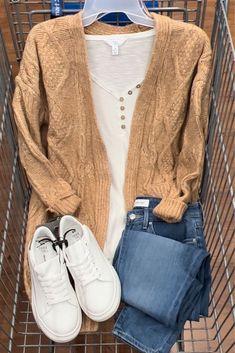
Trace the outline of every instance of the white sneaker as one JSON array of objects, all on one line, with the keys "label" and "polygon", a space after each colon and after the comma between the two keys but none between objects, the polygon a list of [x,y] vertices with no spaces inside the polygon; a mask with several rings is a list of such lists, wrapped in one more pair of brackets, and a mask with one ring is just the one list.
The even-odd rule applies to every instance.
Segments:
[{"label": "white sneaker", "polygon": [[30,267],[32,291],[32,310],[36,322],[47,337],[56,342],[67,342],[75,338],[79,333],[82,321],[82,313],[74,290],[70,282],[67,269],[64,260],[62,251],[59,246],[53,243],[56,239],[51,231],[46,226],[40,226],[35,232],[28,249],[29,267]]},{"label": "white sneaker", "polygon": [[111,264],[106,258],[98,244],[92,232],[86,225],[82,225],[77,219],[68,215],[64,215],[60,221],[60,230],[59,232],[61,239],[67,240],[67,247],[63,244],[64,257],[68,268],[75,282],[75,288],[80,305],[82,309],[88,317],[95,321],[104,321],[112,317],[117,310],[120,303],[121,295],[121,288],[119,279],[115,270]]}]

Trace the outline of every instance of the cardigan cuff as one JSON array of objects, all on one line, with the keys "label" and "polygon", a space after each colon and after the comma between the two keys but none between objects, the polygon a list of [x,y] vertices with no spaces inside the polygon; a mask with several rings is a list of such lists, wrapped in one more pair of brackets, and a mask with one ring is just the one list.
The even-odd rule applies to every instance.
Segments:
[{"label": "cardigan cuff", "polygon": [[77,210],[80,205],[81,201],[81,199],[75,192],[68,183],[61,179],[58,179],[58,184],[55,189],[53,188],[54,193],[53,196],[53,200],[48,206],[47,211],[49,211],[57,215],[67,215],[65,214],[73,215]]},{"label": "cardigan cuff", "polygon": [[180,222],[183,216],[183,215],[187,208],[187,204],[179,200],[175,199],[166,198],[166,199],[163,198],[157,206],[153,209],[153,213],[164,220],[169,223],[173,223]]},{"label": "cardigan cuff", "polygon": [[67,198],[62,200],[60,200],[56,201],[55,204],[47,209],[49,211],[56,214],[57,215],[66,215],[66,214],[70,215],[74,215],[78,208],[80,204],[81,200],[77,195],[72,195]]}]

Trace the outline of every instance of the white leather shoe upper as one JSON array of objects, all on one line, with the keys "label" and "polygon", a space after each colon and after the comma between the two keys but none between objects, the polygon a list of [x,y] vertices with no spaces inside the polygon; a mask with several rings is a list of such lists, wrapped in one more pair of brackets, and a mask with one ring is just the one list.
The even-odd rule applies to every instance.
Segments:
[{"label": "white leather shoe upper", "polygon": [[75,287],[79,302],[81,307],[88,317],[96,321],[104,321],[111,317],[116,311],[120,302],[121,293],[120,282],[116,272],[101,250],[92,232],[86,225],[82,225],[76,218],[67,215],[62,217],[60,224],[60,236],[67,240],[68,244],[68,247],[63,246],[64,257],[66,261],[66,264],[70,271],[75,283]]},{"label": "white leather shoe upper", "polygon": [[61,249],[57,246],[53,247],[53,243],[56,239],[50,230],[46,227],[42,226],[35,231],[33,238],[28,250],[28,255],[30,268],[32,288],[32,307],[34,316],[37,323],[42,330],[48,337],[57,342],[66,342],[71,340],[77,336],[80,330],[82,320],[81,311],[75,292],[70,282],[68,274]]}]

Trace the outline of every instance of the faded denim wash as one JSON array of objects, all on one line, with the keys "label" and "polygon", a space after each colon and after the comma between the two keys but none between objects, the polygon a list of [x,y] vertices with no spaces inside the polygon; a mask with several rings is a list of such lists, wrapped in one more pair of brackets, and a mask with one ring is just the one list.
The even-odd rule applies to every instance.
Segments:
[{"label": "faded denim wash", "polygon": [[121,312],[113,328],[113,334],[140,350],[147,353],[167,353],[176,341],[182,330],[186,320],[199,320],[200,315],[208,316],[209,293],[211,280],[210,269],[210,257],[207,251],[203,234],[203,215],[200,202],[189,204],[181,222],[171,224],[163,221],[152,213],[153,208],[159,203],[160,199],[149,197],[139,197],[136,199],[149,199],[149,207],[136,207],[127,213],[127,221],[113,261],[114,266],[120,277],[122,288],[122,300],[127,304]]}]

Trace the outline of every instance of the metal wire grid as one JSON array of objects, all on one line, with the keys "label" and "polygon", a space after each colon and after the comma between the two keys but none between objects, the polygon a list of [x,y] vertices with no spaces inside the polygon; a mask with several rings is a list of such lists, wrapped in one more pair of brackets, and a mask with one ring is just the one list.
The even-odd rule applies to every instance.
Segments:
[{"label": "metal wire grid", "polygon": [[25,223],[27,214],[27,207],[26,203],[27,197],[27,186],[25,177],[19,164],[17,146],[15,142],[16,138],[16,131],[12,119],[12,115],[11,101],[14,87],[11,72],[11,68],[8,62],[1,32],[0,33],[0,135],[0,352],[10,351],[12,345],[12,341],[17,305],[17,296],[19,291],[21,270],[23,249]]},{"label": "metal wire grid", "polygon": [[[43,21],[51,19],[51,0],[4,0],[10,26],[17,59],[19,62],[21,59],[26,39],[29,31],[34,25]],[[204,22],[206,0],[157,0],[145,1],[145,3],[149,10],[152,11],[167,15],[175,19],[182,20],[186,22],[191,22],[202,27]],[[84,1],[80,0],[65,0],[63,3],[63,14],[72,14],[83,7]],[[118,15],[113,18],[107,17],[107,23],[113,23],[122,24],[121,17]]]},{"label": "metal wire grid", "polygon": [[[234,213],[235,206],[234,193],[235,170],[234,159],[234,138],[235,126],[234,122],[235,108],[235,54],[222,0],[217,3],[215,19],[212,37],[213,55],[213,76],[210,113],[209,135],[206,156],[205,170],[201,197],[203,202],[205,218],[205,231],[207,244],[212,256],[212,268],[213,282],[211,294],[210,317],[206,319],[202,318],[199,323],[186,322],[183,338],[173,348],[171,352],[224,353],[232,353],[234,348],[235,327],[234,308]],[[96,333],[82,333],[70,344],[63,345],[50,342],[40,331],[34,321],[30,305],[23,289],[22,272],[23,249],[29,191],[28,185],[24,174],[19,164],[15,128],[12,117],[11,99],[14,88],[11,70],[7,60],[4,46],[0,35],[0,111],[1,115],[0,126],[0,194],[1,198],[0,215],[0,352],[25,353],[84,353],[130,353],[135,352],[130,347],[115,339],[111,334],[112,320],[102,324]]]},{"label": "metal wire grid", "polygon": [[235,308],[234,299],[235,277],[235,225],[234,221],[235,209],[235,130],[235,53],[233,43],[230,32],[228,30],[228,25],[224,3],[220,0],[217,4],[213,31],[212,36],[212,42],[214,51],[213,66],[213,79],[211,97],[209,136],[206,153],[206,167],[202,192],[206,221],[205,231],[207,236],[207,245],[213,255],[212,262],[213,285],[211,296],[211,316],[214,320],[209,327],[214,333],[214,337],[218,337],[218,345],[216,346],[214,338],[215,351],[222,352],[234,352],[235,332]]}]

